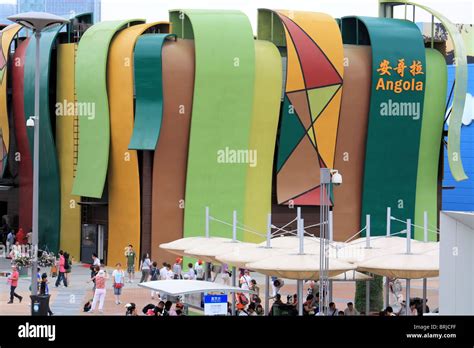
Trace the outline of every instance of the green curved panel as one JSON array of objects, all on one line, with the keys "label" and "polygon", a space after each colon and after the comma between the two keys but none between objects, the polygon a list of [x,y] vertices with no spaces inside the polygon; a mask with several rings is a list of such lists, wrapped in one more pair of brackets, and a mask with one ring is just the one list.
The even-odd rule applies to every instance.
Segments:
[{"label": "green curved panel", "polygon": [[80,40],[77,51],[75,77],[79,124],[79,144],[77,170],[72,192],[75,195],[97,198],[101,198],[106,178],[108,165],[110,136],[109,113],[106,76],[107,70],[107,61],[109,46],[112,39],[116,32],[132,23],[137,24],[145,21],[139,20],[124,20],[120,21],[108,21],[97,23],[87,30]]},{"label": "green curved panel", "polygon": [[[232,221],[232,211],[236,210],[241,222],[245,204],[246,180],[249,163],[234,163],[237,158],[228,151],[248,151],[250,129],[253,105],[255,66],[255,50],[252,29],[248,19],[241,11],[205,10],[183,10],[183,15],[178,11],[170,11],[173,32],[181,37],[195,40],[195,77],[186,184],[185,207],[184,236],[203,235],[205,229],[204,208],[209,205],[211,216],[226,221]],[[210,229],[212,235],[230,236],[232,229],[211,220]],[[238,238],[242,239],[242,233],[238,233]]]},{"label": "green curved panel", "polygon": [[[51,68],[52,49],[59,31],[62,27],[55,27],[42,32],[40,44],[40,116],[39,141],[40,145],[39,154],[39,209],[38,213],[39,245],[40,249],[46,247],[51,251],[57,252],[59,247],[60,225],[60,182],[58,162],[52,127],[51,118],[55,117],[54,106],[50,104],[50,78]],[[25,118],[34,115],[34,92],[36,41],[33,37],[28,44],[25,58],[24,71],[24,98]],[[33,153],[33,128],[27,127],[28,136],[31,153]]]},{"label": "green curved panel", "polygon": [[[255,231],[265,233],[267,226],[267,217],[271,210],[273,165],[275,146],[281,103],[282,67],[281,56],[276,46],[269,41],[255,40],[256,65],[253,112],[249,147],[257,154],[254,165],[249,167],[247,179],[244,224]],[[244,232],[244,242],[263,242],[263,237],[250,232]]]},{"label": "green curved panel", "polygon": [[[420,136],[424,102],[426,67],[424,42],[418,27],[412,22],[394,19],[363,17],[343,17],[342,24],[343,41],[354,39],[348,33],[356,31],[360,34],[367,33],[362,36],[362,43],[371,43],[372,49],[372,81],[364,172],[361,216],[363,222],[367,214],[371,214],[371,235],[382,235],[386,234],[386,208],[391,207],[393,216],[401,220],[414,219]],[[398,232],[404,228],[400,223],[393,223],[391,233]],[[361,43],[361,35],[357,42]]]},{"label": "green curved panel", "polygon": [[460,148],[460,139],[463,113],[467,89],[468,72],[467,67],[467,54],[461,34],[453,23],[440,13],[428,7],[414,2],[397,0],[380,0],[380,3],[390,3],[400,5],[404,4],[414,5],[423,9],[438,19],[446,29],[451,37],[454,47],[454,61],[456,62],[455,81],[452,110],[449,122],[448,135],[448,159],[451,172],[455,181],[460,181],[468,179],[462,164]]},{"label": "green curved panel", "polygon": [[[424,211],[428,212],[429,229],[437,226],[438,213],[438,177],[439,155],[441,145],[445,107],[445,103],[447,84],[447,69],[444,57],[441,53],[434,49],[426,49],[426,85],[425,94],[430,98],[425,98],[421,131],[416,192],[415,225],[423,226],[424,222]],[[417,240],[424,240],[424,234],[423,228],[415,227],[415,233],[414,235]],[[430,240],[437,241],[437,235],[430,232],[428,235]]]},{"label": "green curved panel", "polygon": [[142,150],[155,150],[159,137],[162,119],[163,109],[162,63],[162,49],[164,41],[168,38],[177,36],[172,34],[145,34],[138,38],[134,51],[134,71],[136,100],[134,125],[132,137],[129,145],[129,149]]}]

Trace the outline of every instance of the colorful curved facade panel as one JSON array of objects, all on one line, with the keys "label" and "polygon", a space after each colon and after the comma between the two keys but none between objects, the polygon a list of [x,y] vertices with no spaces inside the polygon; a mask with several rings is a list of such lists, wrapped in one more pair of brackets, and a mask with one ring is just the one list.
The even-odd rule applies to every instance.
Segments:
[{"label": "colorful curved facade panel", "polygon": [[[276,142],[278,124],[281,100],[282,70],[281,56],[273,43],[267,41],[255,40],[255,75],[254,98],[252,122],[250,128],[250,139],[249,146],[251,160],[247,175],[246,195],[244,221],[245,226],[254,231],[265,234],[267,227],[267,217],[271,212],[272,184],[274,151]],[[248,231],[244,231],[244,240],[250,242],[261,242],[263,237]]]},{"label": "colorful curved facade panel", "polygon": [[[254,39],[251,26],[247,17],[241,11],[193,10],[185,10],[181,16],[179,11],[172,11],[170,15],[173,31],[180,38],[195,39],[195,77],[191,126],[188,157],[186,186],[184,236],[203,235],[205,227],[204,214],[207,205],[212,215],[220,219],[231,219],[234,209],[241,218],[244,211],[246,182],[248,165],[243,159],[236,156],[238,151],[248,152],[249,138],[254,92],[255,57]],[[226,229],[212,220],[210,226],[213,235],[230,235],[231,229]],[[241,231],[237,237],[242,238]]]},{"label": "colorful curved facade panel", "polygon": [[[418,226],[424,226],[424,212],[428,212],[428,221],[430,230],[436,229],[438,225],[438,173],[440,154],[440,145],[442,137],[445,109],[445,98],[447,90],[447,67],[443,56],[439,51],[432,49],[426,49],[426,85],[425,94],[430,98],[425,98],[423,112],[421,131],[416,190],[416,198],[414,223]],[[414,237],[418,240],[424,240],[424,232],[422,227],[414,227]],[[431,232],[428,234],[429,240],[436,241],[438,236]]]},{"label": "colorful curved facade panel", "polygon": [[[163,46],[162,60],[163,74],[163,116],[160,133],[156,149],[154,153],[153,170],[151,245],[152,258],[160,260],[173,260],[174,256],[159,248],[159,244],[169,242],[183,237],[185,197],[189,136],[193,101],[195,64],[194,40],[179,39],[175,41],[166,41]],[[137,93],[137,99],[142,97]]]},{"label": "colorful curved facade panel", "polygon": [[[53,49],[61,26],[42,31],[40,46],[40,100],[39,153],[39,224],[39,247],[55,251],[59,249],[60,227],[60,182],[58,161],[52,125],[56,116],[54,106],[50,104],[50,88],[51,74],[56,75],[56,71],[52,71]],[[24,69],[24,91],[25,113],[26,119],[34,114],[34,93],[36,40],[30,40],[26,53]],[[33,153],[33,127],[27,130],[31,153]]]},{"label": "colorful curved facade panel", "polygon": [[146,23],[132,26],[121,31],[114,37],[110,45],[107,63],[107,87],[110,122],[110,147],[108,173],[108,219],[109,223],[108,244],[109,251],[108,258],[110,264],[115,264],[123,261],[123,248],[132,243],[139,254],[140,238],[140,182],[137,153],[134,149],[129,151],[128,146],[134,128],[133,124],[134,106],[134,51],[137,41],[141,34],[160,23]]},{"label": "colorful curved facade panel", "polygon": [[372,75],[372,54],[370,46],[344,45],[344,51],[345,61],[350,63],[345,65],[340,117],[337,138],[335,161],[334,167],[343,175],[343,185],[334,189],[333,227],[335,240],[342,241],[347,240],[360,230],[361,224],[361,212],[366,143]]},{"label": "colorful curved facade panel", "polygon": [[19,44],[14,54],[13,59],[17,64],[12,65],[12,87],[15,91],[12,97],[13,114],[15,129],[15,135],[17,142],[17,150],[20,156],[18,171],[19,177],[19,226],[25,231],[29,231],[32,227],[32,223],[33,175],[32,160],[26,126],[25,120],[24,87],[24,69],[26,52],[30,39],[28,38]]},{"label": "colorful curved facade panel", "polygon": [[166,39],[176,37],[171,34],[148,34],[140,37],[137,41],[134,54],[135,68],[134,70],[136,94],[141,96],[136,101],[136,106],[135,119],[132,137],[128,148],[138,150],[150,150],[154,151],[160,134],[160,129],[162,121],[163,105],[162,66],[162,47]]},{"label": "colorful curved facade panel", "polygon": [[0,122],[0,135],[1,141],[0,145],[2,149],[2,154],[0,158],[0,177],[2,177],[7,164],[8,154],[10,147],[10,136],[9,113],[7,102],[7,85],[8,81],[7,70],[10,53],[10,46],[21,27],[20,25],[12,24],[0,31],[0,42],[1,46],[0,51]]},{"label": "colorful curved facade panel", "polygon": [[[279,204],[292,203],[298,205],[319,205],[320,168],[324,167],[333,168],[343,77],[343,51],[341,35],[336,21],[326,14],[294,11],[276,11],[260,10],[259,19],[259,38],[273,41],[277,45],[286,46],[287,67],[284,104],[283,105],[277,164],[277,199]],[[280,31],[284,29],[285,40],[281,40],[281,33],[276,34],[270,29],[276,21],[281,21]]]},{"label": "colorful curved facade panel", "polygon": [[138,24],[144,22],[141,20],[124,20],[97,23],[86,31],[79,42],[76,60],[76,90],[78,107],[79,127],[79,145],[77,171],[73,186],[73,194],[86,197],[101,198],[103,193],[108,168],[110,135],[109,114],[107,87],[107,60],[110,44],[114,35],[119,31],[132,24]]},{"label": "colorful curved facade panel", "polygon": [[[363,188],[361,219],[365,222],[366,215],[371,214],[371,235],[386,235],[386,215],[387,207],[391,207],[393,216],[401,220],[414,219],[415,213],[415,200],[421,127],[424,101],[426,68],[424,42],[421,34],[415,23],[401,20],[365,17],[343,17],[341,24],[344,43],[353,44],[370,44],[372,49],[372,74],[371,97],[367,135]],[[394,223],[390,226],[394,234],[405,227]]]},{"label": "colorful curved facade panel", "polygon": [[461,148],[460,143],[462,120],[466,98],[468,82],[468,78],[467,55],[462,35],[453,23],[441,13],[421,4],[415,2],[395,0],[394,1],[380,0],[380,4],[387,3],[391,5],[413,5],[426,11],[436,17],[445,28],[450,36],[454,46],[454,58],[456,69],[455,75],[456,77],[456,83],[454,87],[453,103],[453,107],[449,125],[448,140],[448,158],[449,164],[453,178],[457,181],[465,180],[468,178],[464,170],[461,158]]},{"label": "colorful curved facade panel", "polygon": [[77,124],[78,120],[73,107],[75,102],[75,57],[77,46],[75,43],[58,44],[57,53],[57,74],[56,99],[57,105],[61,105],[62,111],[56,118],[56,131],[55,136],[59,167],[61,200],[60,207],[61,212],[60,233],[60,248],[67,251],[75,259],[79,261],[81,240],[80,241],[81,209],[79,205],[80,197],[71,194],[74,175],[74,161],[75,139],[77,139]]}]

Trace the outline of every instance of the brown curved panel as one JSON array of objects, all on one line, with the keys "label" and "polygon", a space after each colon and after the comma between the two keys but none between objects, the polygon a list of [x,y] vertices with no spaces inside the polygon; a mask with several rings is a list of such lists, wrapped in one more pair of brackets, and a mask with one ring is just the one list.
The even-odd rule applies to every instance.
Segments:
[{"label": "brown curved panel", "polygon": [[[277,193],[279,204],[285,203],[298,197],[303,193],[310,191],[320,184],[320,166],[318,156],[309,138],[305,136],[301,142],[297,146],[294,151],[278,174],[278,179]],[[304,167],[307,170],[300,170]]]},{"label": "brown curved panel", "polygon": [[346,240],[360,230],[360,224],[362,197],[362,189],[365,155],[366,140],[371,84],[371,48],[367,46],[344,45],[345,65],[341,107],[337,138],[335,158],[335,166],[343,176],[344,184],[334,189],[334,206],[333,210],[334,218],[334,239],[340,241]]},{"label": "brown curved panel", "polygon": [[28,138],[26,129],[24,105],[24,66],[26,51],[28,45],[29,39],[25,39],[18,47],[15,52],[12,67],[12,88],[14,92],[12,98],[16,141],[17,143],[17,149],[20,155],[20,159],[18,168],[19,178],[19,226],[26,232],[30,230],[32,226],[32,200],[33,196],[32,191],[32,162]]},{"label": "brown curved panel", "polygon": [[175,42],[169,41],[164,44],[163,51],[163,116],[159,139],[154,155],[153,168],[152,213],[152,229],[151,238],[153,259],[171,261],[173,256],[158,247],[162,243],[168,242],[175,239],[182,238],[183,234],[184,212],[184,204],[188,150],[188,146],[194,84],[194,42],[190,40],[179,40]]}]

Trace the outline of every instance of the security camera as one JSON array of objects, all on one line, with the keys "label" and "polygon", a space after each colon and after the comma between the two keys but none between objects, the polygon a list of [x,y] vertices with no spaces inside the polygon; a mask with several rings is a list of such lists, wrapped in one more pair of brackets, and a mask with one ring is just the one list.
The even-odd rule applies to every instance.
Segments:
[{"label": "security camera", "polygon": [[331,172],[332,176],[331,177],[331,181],[333,185],[338,186],[342,184],[342,175],[336,170],[332,170]]},{"label": "security camera", "polygon": [[31,118],[30,116],[26,122],[26,126],[29,127],[34,127],[35,123],[34,116],[31,116]]}]

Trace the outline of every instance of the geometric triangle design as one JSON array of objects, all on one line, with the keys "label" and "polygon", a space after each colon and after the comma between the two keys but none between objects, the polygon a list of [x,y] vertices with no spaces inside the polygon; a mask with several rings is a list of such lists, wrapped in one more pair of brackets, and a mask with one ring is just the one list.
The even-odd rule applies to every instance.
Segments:
[{"label": "geometric triangle design", "polygon": [[279,16],[287,29],[292,38],[294,44],[299,57],[307,89],[330,85],[338,84],[342,83],[342,78],[323,52],[309,36],[295,23],[286,16],[279,14]]},{"label": "geometric triangle design", "polygon": [[297,145],[298,145],[305,134],[305,129],[301,123],[296,113],[296,111],[289,101],[287,96],[285,95],[282,111],[281,125],[280,126],[281,131],[279,139],[279,145],[277,163],[277,172],[280,170]]},{"label": "geometric triangle design", "polygon": [[305,129],[308,129],[312,123],[308,101],[306,91],[302,90],[297,92],[287,93],[289,100],[293,106],[302,124],[304,125]]},{"label": "geometric triangle design", "polygon": [[311,114],[313,122],[314,122],[324,109],[337,91],[341,85],[335,85],[313,89],[307,91],[309,103],[310,103]]},{"label": "geometric triangle design", "polygon": [[337,135],[338,121],[339,104],[338,102],[343,90],[339,89],[333,98],[333,102],[329,102],[320,115],[314,122],[313,127],[317,135],[317,147],[319,155],[327,167],[332,168],[334,160],[336,139]]},{"label": "geometric triangle design", "polygon": [[287,65],[286,82],[285,91],[288,92],[301,90],[305,90],[305,85],[303,75],[296,50],[287,31],[285,31],[287,42]]},{"label": "geometric triangle design", "polygon": [[[300,206],[316,205],[317,206],[321,205],[321,190],[320,186],[316,186],[318,187],[312,189],[309,191],[302,194],[301,195],[291,199],[293,205]],[[326,204],[329,204],[329,206],[332,206],[332,202],[331,199],[326,199]],[[289,204],[288,200],[285,204]]]},{"label": "geometric triangle design", "polygon": [[319,157],[310,140],[305,136],[293,151],[291,155],[277,174],[277,198],[278,204],[282,204],[290,199],[310,190],[320,184],[320,170]]},{"label": "geometric triangle design", "polygon": [[313,131],[313,127],[310,127],[307,132],[307,134],[311,141],[314,147],[316,147],[317,146],[315,136],[315,132]]}]

